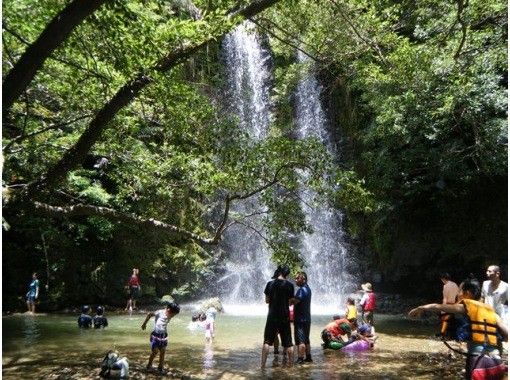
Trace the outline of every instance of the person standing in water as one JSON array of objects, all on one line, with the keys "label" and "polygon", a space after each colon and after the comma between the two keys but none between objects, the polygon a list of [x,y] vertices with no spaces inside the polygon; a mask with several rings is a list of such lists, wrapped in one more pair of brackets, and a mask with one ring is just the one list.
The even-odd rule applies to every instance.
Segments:
[{"label": "person standing in water", "polygon": [[448,273],[444,273],[440,275],[440,279],[443,284],[443,289],[442,293],[443,295],[442,304],[452,304],[456,303],[456,300],[459,293],[459,288],[455,282],[451,281],[451,277]]},{"label": "person standing in water", "polygon": [[500,279],[501,273],[500,267],[496,265],[490,265],[486,272],[488,280],[483,282],[482,287],[482,293],[481,298],[483,302],[491,306],[502,319],[505,324],[508,325],[507,315],[508,291],[508,284]]},{"label": "person standing in water", "polygon": [[29,285],[29,289],[26,295],[26,302],[29,314],[30,313],[36,314],[35,313],[35,308],[36,300],[38,299],[39,295],[39,287],[40,289],[38,277],[36,272],[35,271],[32,275],[32,280],[30,284]]},{"label": "person standing in water", "polygon": [[168,342],[167,326],[170,320],[171,319],[180,312],[180,306],[173,302],[167,304],[167,308],[148,313],[145,320],[141,326],[142,330],[146,330],[146,325],[150,318],[155,317],[154,328],[150,336],[151,352],[147,366],[147,370],[151,370],[153,361],[156,355],[159,353],[159,360],[158,371],[163,372],[164,361],[166,349]]},{"label": "person standing in water", "polygon": [[139,277],[139,271],[137,268],[133,268],[133,272],[129,280],[127,285],[129,293],[126,307],[125,311],[136,310],[136,301],[140,294],[141,287],[141,283]]},{"label": "person standing in water", "polygon": [[78,323],[78,327],[86,329],[88,329],[92,327],[93,320],[91,316],[89,314],[90,308],[88,305],[84,305],[83,307],[82,305],[82,312],[78,318],[77,323]]},{"label": "person standing in water", "polygon": [[293,348],[289,315],[289,309],[290,301],[294,295],[294,286],[286,279],[291,270],[286,266],[277,268],[278,277],[273,281],[268,282],[264,291],[266,303],[269,304],[269,308],[264,333],[264,341],[262,349],[261,362],[261,368],[265,368],[265,366],[269,352],[269,347],[273,345],[277,334],[280,334],[281,343],[284,350],[284,358],[285,356],[290,367],[293,363]]},{"label": "person standing in water", "polygon": [[96,314],[93,318],[93,324],[94,328],[98,329],[99,328],[103,328],[108,326],[108,322],[106,317],[104,315],[104,308],[101,306],[97,306],[96,310]]},{"label": "person standing in water", "polygon": [[364,295],[362,297],[360,301],[360,305],[362,308],[362,319],[364,323],[367,323],[374,327],[374,318],[373,314],[376,307],[376,297],[373,291],[371,283],[366,283],[361,285],[362,290],[364,291]]},{"label": "person standing in water", "polygon": [[356,307],[354,298],[350,297],[348,297],[346,301],[346,309],[345,313],[346,317],[351,323],[357,320],[357,309]]},{"label": "person standing in water", "polygon": [[291,301],[294,305],[294,338],[298,353],[297,364],[302,364],[306,362],[312,362],[310,344],[311,311],[311,301],[312,293],[307,283],[307,274],[304,272],[298,272],[295,277],[295,284],[299,287],[294,297]]},{"label": "person standing in water", "polygon": [[205,334],[206,342],[212,342],[214,338],[215,324],[215,320],[217,312],[216,308],[212,306],[207,309],[205,313],[206,317],[205,322]]}]

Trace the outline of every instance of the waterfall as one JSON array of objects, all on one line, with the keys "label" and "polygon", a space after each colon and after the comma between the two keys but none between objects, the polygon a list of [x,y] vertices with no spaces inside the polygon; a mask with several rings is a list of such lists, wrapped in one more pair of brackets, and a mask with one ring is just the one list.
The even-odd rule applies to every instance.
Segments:
[{"label": "waterfall", "polygon": [[[354,281],[345,269],[349,259],[349,252],[345,233],[342,227],[343,221],[343,213],[327,204],[314,205],[315,194],[311,189],[304,188],[300,191],[301,205],[308,223],[313,227],[313,234],[303,233],[301,237],[301,253],[306,265],[305,270],[308,276],[308,282],[312,291],[312,312],[316,314],[334,313],[344,309],[344,297],[355,289]],[[295,120],[298,138],[316,138],[320,140],[329,152],[337,156],[340,152],[336,151],[335,145],[328,129],[328,121],[320,100],[322,88],[313,74],[308,74],[299,81],[295,95]],[[304,54],[298,52],[298,61],[302,63],[307,62]]]},{"label": "waterfall", "polygon": [[[245,22],[224,38],[222,48],[227,79],[226,100],[231,113],[237,116],[240,129],[246,132],[255,141],[262,139],[267,135],[270,117],[269,86],[270,75],[269,70],[270,53],[262,48],[260,39],[250,22]],[[263,300],[263,287],[273,273],[274,267],[270,260],[270,254],[257,230],[263,234],[262,226],[259,219],[253,216],[245,220],[251,227],[235,224],[226,231],[221,247],[228,255],[223,276],[218,280],[217,288],[226,310],[232,313],[250,313],[261,314],[267,312]],[[260,202],[255,198],[235,204],[232,211],[239,215],[249,215],[261,210]]]},{"label": "waterfall", "polygon": [[269,80],[270,76],[268,68],[270,57],[269,52],[261,47],[260,39],[251,23],[245,22],[225,37],[222,48],[224,55],[224,59],[227,70],[227,98],[233,112],[239,118],[240,126],[243,130],[248,131],[252,139],[260,139],[266,136],[269,125]]},{"label": "waterfall", "polygon": [[[221,47],[227,82],[226,89],[226,103],[230,113],[236,116],[239,122],[239,128],[247,133],[254,142],[267,137],[270,119],[269,82],[270,55],[261,45],[259,37],[249,22],[245,22],[225,37]],[[314,228],[314,233],[301,235],[301,253],[307,266],[306,270],[313,293],[312,313],[317,314],[338,312],[343,305],[343,296],[353,290],[349,275],[343,270],[348,260],[348,251],[342,224],[343,213],[327,205],[313,206],[314,193],[305,187],[301,190],[302,208],[308,221]],[[270,262],[270,255],[259,233],[264,234],[260,220],[251,216],[247,221],[251,226],[234,225],[226,231],[221,246],[228,256],[223,272],[215,288],[223,303],[227,312],[235,314],[264,314],[268,311],[263,300],[263,288],[275,269],[275,265]],[[316,137],[320,139],[331,153],[336,153],[332,139],[327,130],[327,118],[322,108],[320,100],[321,87],[313,76],[309,76],[300,81],[296,93],[296,121],[298,138]],[[235,205],[232,212],[241,215],[249,215],[261,210],[261,205],[256,197]]]}]

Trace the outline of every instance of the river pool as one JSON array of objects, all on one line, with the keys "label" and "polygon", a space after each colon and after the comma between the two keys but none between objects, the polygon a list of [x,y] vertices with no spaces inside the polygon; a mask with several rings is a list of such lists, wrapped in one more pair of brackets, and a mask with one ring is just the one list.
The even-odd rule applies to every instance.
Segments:
[{"label": "river pool", "polygon": [[432,338],[436,328],[398,316],[376,315],[376,327],[379,338],[374,351],[348,354],[338,351],[324,351],[321,347],[320,331],[331,317],[314,315],[311,333],[313,363],[289,368],[281,366],[281,356],[277,363],[273,363],[273,352],[269,355],[267,367],[264,371],[260,369],[260,352],[265,320],[265,316],[238,316],[219,314],[216,323],[216,338],[212,344],[206,344],[203,331],[191,332],[188,328],[191,313],[183,312],[170,321],[169,328],[170,341],[165,366],[170,371],[164,376],[154,373],[147,373],[145,369],[149,352],[148,339],[152,321],[144,332],[140,327],[146,315],[140,312],[132,315],[108,314],[109,327],[103,330],[81,330],[77,328],[77,315],[12,315],[2,317],[3,341],[2,374],[4,379],[98,379],[99,365],[106,351],[116,349],[130,361],[130,379],[182,378],[203,379],[447,379],[462,379],[463,358],[447,359],[447,350],[442,343]]}]

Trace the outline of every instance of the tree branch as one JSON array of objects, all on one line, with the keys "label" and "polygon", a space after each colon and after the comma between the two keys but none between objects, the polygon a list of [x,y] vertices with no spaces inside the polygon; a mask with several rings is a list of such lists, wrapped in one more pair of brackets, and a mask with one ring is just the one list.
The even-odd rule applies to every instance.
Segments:
[{"label": "tree branch", "polygon": [[353,18],[345,14],[341,8],[340,4],[338,4],[336,0],[329,0],[334,4],[338,10],[340,15],[344,20],[351,28],[354,32],[358,38],[371,48],[377,55],[382,62],[387,66],[387,61],[383,54],[382,54],[381,50],[377,44],[369,39],[363,36],[357,28],[352,21]]},{"label": "tree branch", "polygon": [[86,114],[88,115],[83,115],[71,120],[62,123],[50,125],[50,126],[41,129],[28,134],[22,135],[17,136],[14,138],[7,144],[1,149],[5,152],[9,152],[10,147],[14,144],[24,140],[30,137],[46,132],[50,130],[57,129],[67,126],[76,122],[83,119],[88,118],[94,115],[90,114]]},{"label": "tree branch", "polygon": [[168,232],[177,234],[194,241],[205,244],[216,244],[219,240],[204,237],[184,229],[152,218],[148,219],[142,218],[136,215],[123,213],[117,211],[110,208],[90,205],[78,204],[70,206],[54,206],[36,201],[33,204],[37,213],[57,218],[63,218],[81,216],[100,216],[111,220],[133,225],[145,227],[154,228]]},{"label": "tree branch", "polygon": [[457,0],[457,20],[459,24],[460,22],[462,33],[462,35],[461,40],[458,46],[454,55],[454,59],[457,60],[459,57],[463,48],[467,35],[467,26],[465,22],[462,17],[464,10],[468,5],[469,4],[469,0],[463,1],[465,0]]},{"label": "tree branch", "polygon": [[267,245],[274,250],[276,250],[274,245],[272,244],[271,243],[267,237],[263,235],[260,231],[251,225],[240,221],[237,221],[236,224],[239,224],[255,232]]},{"label": "tree branch", "polygon": [[227,196],[225,202],[225,206],[222,219],[215,231],[214,237],[211,239],[216,242],[220,240],[223,233],[228,226],[226,226],[227,221],[228,222],[230,206],[233,200],[241,200],[246,199],[252,196],[265,190],[279,182],[279,176],[282,170],[301,166],[305,168],[305,165],[302,165],[296,162],[290,162],[283,165],[277,169],[274,175],[272,180],[247,193],[243,194],[233,194]]},{"label": "tree branch", "polygon": [[[25,195],[30,198],[45,189],[50,188],[64,178],[68,171],[81,163],[84,159],[87,153],[100,137],[118,112],[136,98],[143,89],[154,80],[143,73],[138,73],[133,79],[120,88],[113,98],[100,109],[87,128],[74,145],[64,155],[59,161],[55,164],[39,179],[33,182],[27,187]],[[186,59],[209,42],[224,34],[220,33],[195,44],[187,44],[163,57],[152,69],[159,72],[166,72]],[[240,15],[243,19],[254,16],[280,0],[257,0],[249,5],[226,16],[230,19]]]},{"label": "tree branch", "polygon": [[[61,58],[52,55],[47,58],[59,62],[77,69],[88,73],[92,76],[106,81],[110,81],[112,79],[99,73],[84,67],[77,63]],[[16,32],[9,28],[4,24],[3,27],[4,30],[15,37],[21,42],[26,45],[30,45],[30,43],[24,39],[18,34]],[[4,49],[6,44],[4,42]],[[14,61],[11,59],[12,63]],[[14,64],[11,65],[14,66]]]},{"label": "tree branch", "polygon": [[227,225],[230,210],[230,206],[233,200],[240,200],[245,199],[265,190],[279,181],[278,177],[282,170],[286,168],[291,168],[297,166],[301,166],[297,163],[288,163],[278,168],[272,180],[254,190],[242,195],[236,194],[226,197],[225,203],[225,207],[222,218],[212,237],[205,237],[194,233],[180,227],[163,222],[152,218],[146,219],[133,214],[123,213],[110,208],[99,206],[81,204],[81,203],[69,206],[55,206],[36,201],[32,203],[37,212],[51,217],[60,218],[79,216],[100,216],[112,220],[129,224],[159,229],[167,232],[174,233],[193,241],[200,243],[211,245],[219,243],[225,230],[233,224],[237,223],[246,225],[239,221],[235,221]]},{"label": "tree branch", "polygon": [[48,57],[71,33],[82,21],[100,7],[106,0],[74,0],[68,4],[65,8],[54,17],[34,43],[29,46],[4,79],[2,87],[3,96],[2,97],[3,101],[2,108],[4,113],[7,111],[23,92]]},{"label": "tree branch", "polygon": [[[301,52],[313,60],[319,63],[323,63],[320,59],[312,55],[297,45],[285,39],[280,37],[275,33],[268,28],[264,26],[259,22],[253,19],[249,20],[262,29],[268,34],[272,36],[284,44],[289,46]],[[263,19],[264,22],[270,23],[277,29],[281,31],[288,36],[288,33],[284,31],[271,21],[266,19]],[[299,41],[300,44],[303,44],[303,41]],[[295,35],[290,37],[295,38]]]}]

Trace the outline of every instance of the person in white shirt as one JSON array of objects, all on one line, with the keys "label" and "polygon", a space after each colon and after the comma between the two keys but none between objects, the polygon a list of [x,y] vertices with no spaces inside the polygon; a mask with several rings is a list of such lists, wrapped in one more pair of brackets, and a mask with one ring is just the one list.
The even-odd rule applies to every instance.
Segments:
[{"label": "person in white shirt", "polygon": [[455,304],[457,299],[457,295],[459,294],[459,288],[455,282],[451,281],[451,277],[448,273],[444,273],[440,275],[440,278],[443,284],[443,297],[442,304]]},{"label": "person in white shirt", "polygon": [[212,342],[214,338],[215,320],[217,312],[216,308],[212,306],[207,309],[205,313],[206,317],[205,324],[205,334],[206,342]]},{"label": "person in white shirt", "polygon": [[508,299],[508,284],[500,279],[501,274],[500,267],[496,265],[490,265],[486,272],[488,280],[483,282],[481,300],[492,307],[501,318],[506,325],[508,325],[507,313],[508,305],[507,307]]},{"label": "person in white shirt", "polygon": [[141,327],[144,331],[148,321],[153,317],[155,317],[154,329],[153,330],[150,337],[151,347],[151,352],[146,370],[151,370],[153,360],[159,352],[159,360],[158,371],[162,374],[163,369],[165,353],[168,342],[167,326],[171,318],[172,318],[180,312],[180,306],[177,304],[172,302],[167,304],[166,308],[153,312],[148,313]]}]

